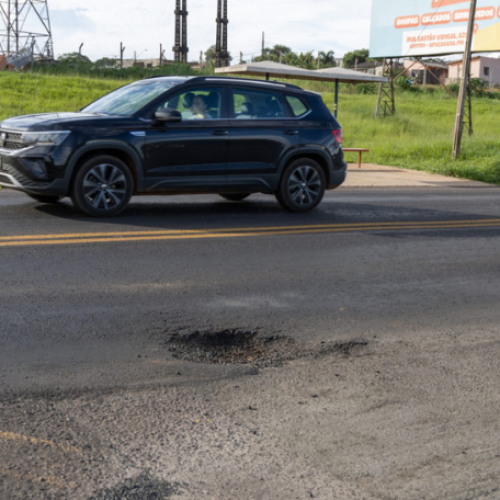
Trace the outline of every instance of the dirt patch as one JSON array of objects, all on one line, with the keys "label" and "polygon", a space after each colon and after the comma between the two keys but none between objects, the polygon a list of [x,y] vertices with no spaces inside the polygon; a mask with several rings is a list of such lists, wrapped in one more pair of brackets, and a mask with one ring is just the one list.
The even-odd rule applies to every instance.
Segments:
[{"label": "dirt patch", "polygon": [[301,358],[322,356],[336,354],[347,356],[356,353],[369,343],[365,340],[355,340],[335,342],[322,342],[318,344],[304,344],[282,335],[265,335],[259,330],[245,330],[237,329],[211,330],[193,330],[183,329],[173,332],[169,332],[169,338],[163,343],[174,358],[192,362],[218,364],[249,364],[261,367],[272,366],[281,366],[286,362]]},{"label": "dirt patch", "polygon": [[129,479],[111,489],[105,489],[92,495],[89,500],[160,500],[180,494],[181,492],[177,485],[166,482],[159,481],[149,476],[149,474],[145,473],[135,478]]}]

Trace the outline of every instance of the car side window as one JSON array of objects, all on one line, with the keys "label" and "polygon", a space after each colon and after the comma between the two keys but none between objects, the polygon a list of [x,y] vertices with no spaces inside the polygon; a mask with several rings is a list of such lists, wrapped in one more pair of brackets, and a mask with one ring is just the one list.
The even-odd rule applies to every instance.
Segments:
[{"label": "car side window", "polygon": [[283,101],[279,93],[241,89],[236,89],[232,91],[233,97],[234,114],[233,118],[250,120],[259,119],[270,119],[285,116]]},{"label": "car side window", "polygon": [[299,98],[294,96],[289,95],[285,95],[286,99],[291,108],[292,112],[295,117],[299,117],[305,114],[309,109],[303,101]]},{"label": "car side window", "polygon": [[192,120],[213,119],[221,119],[222,115],[222,88],[205,88],[192,90],[177,94],[170,98],[159,106],[156,111],[163,110],[169,108],[180,112],[182,117],[182,121]]}]

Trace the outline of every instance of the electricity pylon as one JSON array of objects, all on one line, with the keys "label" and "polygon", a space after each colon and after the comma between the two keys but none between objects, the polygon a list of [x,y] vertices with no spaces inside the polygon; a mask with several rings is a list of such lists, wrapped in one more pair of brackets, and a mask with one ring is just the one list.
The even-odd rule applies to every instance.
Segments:
[{"label": "electricity pylon", "polygon": [[35,56],[50,58],[54,58],[52,35],[47,0],[0,0],[0,54],[11,56],[29,51]]},{"label": "electricity pylon", "polygon": [[188,13],[187,8],[187,0],[182,0],[182,9],[181,6],[181,0],[176,0],[176,9],[174,12],[176,16],[175,27],[175,43],[173,47],[174,55],[174,59],[176,62],[187,63],[187,55],[189,51],[187,44],[187,17]]}]

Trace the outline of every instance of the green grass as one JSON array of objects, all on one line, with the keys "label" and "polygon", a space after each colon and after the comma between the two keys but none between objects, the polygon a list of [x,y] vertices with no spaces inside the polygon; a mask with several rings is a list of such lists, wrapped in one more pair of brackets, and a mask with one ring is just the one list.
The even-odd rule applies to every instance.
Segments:
[{"label": "green grass", "polygon": [[[474,134],[471,138],[464,130],[460,158],[456,161],[452,160],[454,118],[456,111],[456,101],[444,93],[425,94],[403,93],[396,96],[396,116],[374,118],[376,95],[353,95],[341,94],[339,101],[339,118],[344,130],[344,147],[363,147],[371,150],[364,155],[364,161],[379,164],[424,171],[492,183],[500,183],[500,150],[499,146],[500,126],[498,118],[500,111],[500,100],[477,99],[473,100],[473,122]],[[324,101],[333,110],[334,94],[328,92],[323,94]],[[354,161],[355,157],[353,153],[346,153],[348,160]]]},{"label": "green grass", "polygon": [[0,120],[12,116],[27,114],[38,113],[68,111],[76,111],[99,97],[129,82],[125,81],[109,80],[80,77],[60,76],[47,76],[38,74],[20,73],[5,73],[0,73]]},{"label": "green grass", "polygon": [[[366,162],[425,171],[493,183],[500,184],[500,126],[498,118],[500,111],[500,101],[486,98],[473,100],[474,135],[470,137],[464,132],[460,160],[452,161],[453,129],[457,102],[444,91],[437,90],[429,93],[399,92],[396,96],[396,116],[373,118],[377,98],[375,94],[354,94],[351,86],[342,86],[339,101],[339,120],[344,128],[344,147],[363,147],[371,150],[362,157]],[[0,76],[0,120],[15,115],[57,111],[75,111],[104,94],[133,80],[123,80],[61,75],[45,75],[41,73],[12,73],[2,72]],[[314,84],[301,81],[296,83],[303,87],[322,92],[325,103],[333,110],[334,97],[333,84]],[[356,161],[356,154],[345,153],[349,161]]]}]

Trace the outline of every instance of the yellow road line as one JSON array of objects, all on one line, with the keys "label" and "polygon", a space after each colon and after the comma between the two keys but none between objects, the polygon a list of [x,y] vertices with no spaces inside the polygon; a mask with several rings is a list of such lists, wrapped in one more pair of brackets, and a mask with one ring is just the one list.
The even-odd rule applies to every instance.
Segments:
[{"label": "yellow road line", "polygon": [[83,453],[83,450],[75,447],[71,446],[60,445],[54,442],[49,440],[45,440],[37,438],[11,432],[6,432],[0,431],[0,440],[12,441],[20,443],[29,443],[35,445],[43,445],[48,446],[54,448],[59,448],[65,451],[70,452],[79,453]]},{"label": "yellow road line", "polygon": [[343,224],[332,224],[297,226],[236,228],[222,228],[207,230],[167,230],[88,233],[75,233],[9,236],[0,237],[0,247],[6,247],[36,245],[53,245],[85,243],[97,243],[135,241],[147,241],[212,238],[228,238],[273,235],[285,235],[366,231],[433,229],[441,229],[495,227],[500,226],[500,219],[481,219],[478,220],[440,221],[414,222],[386,222]]},{"label": "yellow road line", "polygon": [[40,239],[62,239],[77,238],[131,236],[176,235],[216,233],[223,232],[248,232],[265,231],[288,230],[332,228],[364,228],[368,227],[372,228],[397,227],[401,225],[407,226],[412,225],[419,226],[423,224],[428,225],[437,225],[450,224],[457,225],[475,223],[486,223],[495,224],[500,223],[500,219],[481,219],[479,220],[432,221],[423,222],[419,221],[389,222],[371,222],[344,224],[331,224],[292,226],[253,227],[245,228],[222,228],[206,230],[197,229],[187,230],[169,230],[112,232],[74,233],[51,234],[43,235],[0,236],[0,241]]}]

